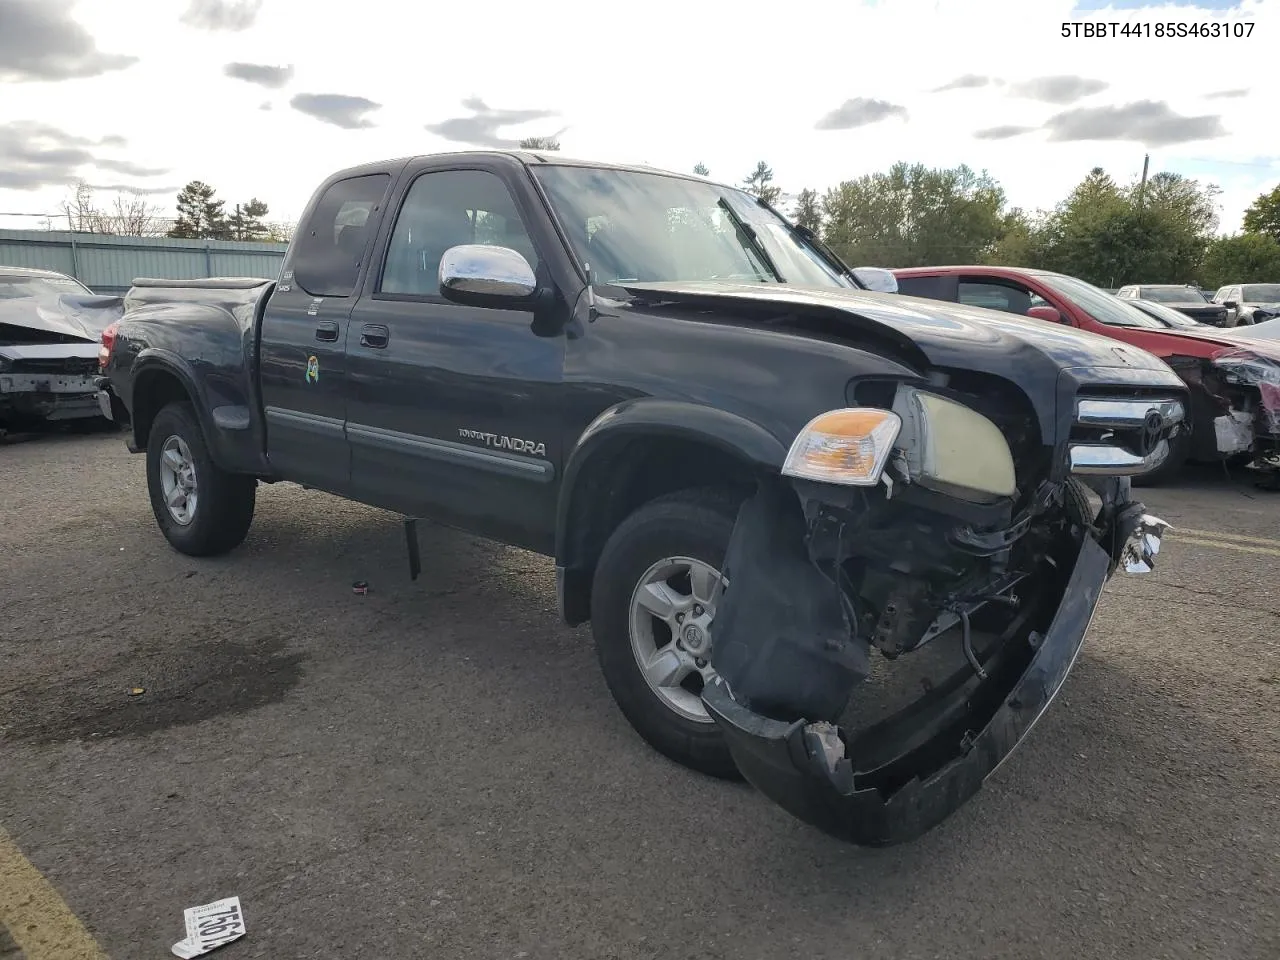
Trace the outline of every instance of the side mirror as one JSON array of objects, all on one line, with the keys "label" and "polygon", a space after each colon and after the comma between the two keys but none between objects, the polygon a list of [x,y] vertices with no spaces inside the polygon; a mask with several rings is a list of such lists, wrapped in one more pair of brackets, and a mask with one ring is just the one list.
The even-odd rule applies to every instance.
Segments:
[{"label": "side mirror", "polygon": [[1233,300],[1225,300],[1222,305],[1229,310],[1237,309],[1239,305],[1237,301]]},{"label": "side mirror", "polygon": [[856,267],[852,271],[857,280],[870,290],[876,292],[897,293],[899,288],[896,277],[891,270],[872,267]]},{"label": "side mirror", "polygon": [[512,306],[532,299],[538,290],[534,271],[523,255],[512,249],[493,245],[465,244],[449,248],[442,256],[439,267],[439,283],[441,295],[451,301],[481,306]]},{"label": "side mirror", "polygon": [[1034,306],[1029,308],[1026,315],[1031,318],[1056,323],[1064,323],[1063,318],[1060,312],[1055,308],[1051,306]]}]

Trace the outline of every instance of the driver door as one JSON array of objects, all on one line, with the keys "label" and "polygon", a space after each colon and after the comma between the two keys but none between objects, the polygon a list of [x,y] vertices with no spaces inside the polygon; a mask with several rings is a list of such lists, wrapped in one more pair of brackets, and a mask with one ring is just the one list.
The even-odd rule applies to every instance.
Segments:
[{"label": "driver door", "polygon": [[441,297],[438,272],[441,257],[452,246],[475,243],[507,247],[523,255],[544,283],[548,273],[527,225],[530,218],[502,168],[459,167],[436,162],[409,172],[379,271],[371,277],[351,316],[346,343],[349,384],[347,435],[351,449],[352,482],[360,499],[408,514],[425,516],[507,542],[542,550],[553,542],[560,432],[565,340],[560,326],[539,324],[531,306],[481,307],[457,304]]}]

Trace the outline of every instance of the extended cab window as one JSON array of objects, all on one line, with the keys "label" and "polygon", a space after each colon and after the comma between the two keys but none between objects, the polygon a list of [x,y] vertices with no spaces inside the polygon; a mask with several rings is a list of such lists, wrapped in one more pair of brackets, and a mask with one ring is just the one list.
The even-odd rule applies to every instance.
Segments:
[{"label": "extended cab window", "polygon": [[422,173],[411,185],[397,218],[389,246],[379,291],[386,294],[439,296],[439,262],[450,247],[466,244],[497,245],[518,251],[535,269],[538,262],[536,251],[507,187],[498,176],[477,169]]},{"label": "extended cab window", "polygon": [[372,174],[338,181],[326,190],[308,220],[307,231],[298,238],[292,260],[295,281],[300,288],[313,296],[349,297],[353,290],[371,228],[371,215],[389,187],[389,174]]}]

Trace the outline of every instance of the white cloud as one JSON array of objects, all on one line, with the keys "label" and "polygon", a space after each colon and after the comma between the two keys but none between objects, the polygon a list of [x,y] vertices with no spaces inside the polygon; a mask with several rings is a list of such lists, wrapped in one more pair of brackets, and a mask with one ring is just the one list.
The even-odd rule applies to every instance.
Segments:
[{"label": "white cloud", "polygon": [[[567,0],[550,10],[521,0],[494,0],[485,9],[483,31],[464,34],[430,4],[364,0],[355,7],[307,0],[263,0],[247,30],[194,30],[181,22],[188,4],[173,0],[81,0],[70,9],[100,50],[139,59],[130,69],[111,71],[91,80],[0,85],[0,124],[35,119],[81,139],[125,136],[128,149],[109,151],[116,162],[165,171],[164,180],[212,182],[229,202],[262,196],[272,207],[272,216],[297,217],[313,189],[330,171],[366,160],[454,149],[463,145],[430,131],[471,114],[460,103],[481,100],[490,110],[529,121],[500,127],[501,139],[560,133],[565,154],[611,160],[646,162],[688,171],[699,160],[716,178],[736,182],[763,158],[790,194],[808,186],[821,189],[901,160],[988,169],[1005,187],[1012,203],[1031,208],[1051,205],[1091,168],[1100,164],[1120,180],[1139,174],[1145,148],[1141,141],[1052,142],[1043,125],[1064,107],[1012,95],[1034,81],[1068,75],[1104,82],[1108,86],[1077,105],[1094,108],[1153,100],[1175,115],[1219,117],[1226,135],[1152,150],[1152,169],[1180,169],[1203,179],[1219,179],[1224,185],[1224,228],[1237,227],[1243,206],[1275,182],[1262,120],[1280,82],[1252,73],[1246,84],[1233,71],[1280,31],[1280,0],[1244,0],[1241,18],[1255,21],[1254,37],[1228,40],[1096,39],[1061,38],[1061,23],[1074,18],[1074,0],[894,0],[893,4],[800,0],[771,15],[790,30],[793,42],[784,58],[761,45],[758,18],[726,16],[723,7],[655,0],[639,16],[633,7]],[[369,126],[320,122],[288,105],[298,94],[331,94],[381,105]],[[907,117],[849,129],[815,129],[823,118],[848,102],[883,102],[903,106]],[[263,110],[262,87],[225,76],[227,63],[293,65],[293,74]],[[1223,15],[1186,6],[1101,12],[1088,15],[1105,20],[1211,22]],[[65,193],[58,189],[0,190],[0,211],[54,211]],[[977,139],[983,129],[1032,127],[1022,136]],[[1249,94],[1209,99],[1210,93],[1249,86]],[[991,77],[991,83],[954,85],[958,77]],[[803,62],[796,58],[793,37],[804,36]],[[546,42],[550,14],[558,37]]]}]

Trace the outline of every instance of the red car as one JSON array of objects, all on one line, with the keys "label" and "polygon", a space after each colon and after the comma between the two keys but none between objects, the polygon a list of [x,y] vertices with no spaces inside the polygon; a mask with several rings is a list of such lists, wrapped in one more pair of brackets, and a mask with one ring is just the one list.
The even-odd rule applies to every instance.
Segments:
[{"label": "red car", "polygon": [[1060,323],[1144,349],[1161,358],[1177,372],[1191,389],[1190,431],[1184,431],[1163,467],[1144,478],[1147,483],[1170,477],[1187,461],[1248,461],[1270,459],[1280,454],[1280,342],[1248,338],[1249,328],[1191,330],[1170,328],[1120,299],[1077,278],[1046,271],[1017,268],[978,266],[940,266],[894,269],[900,294],[1025,315],[1037,321]]}]

